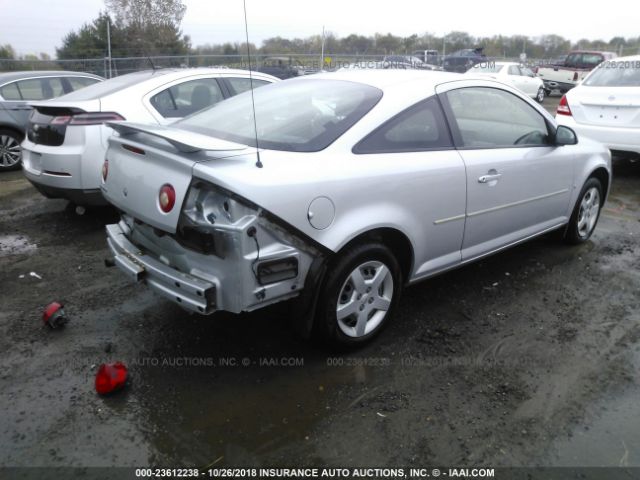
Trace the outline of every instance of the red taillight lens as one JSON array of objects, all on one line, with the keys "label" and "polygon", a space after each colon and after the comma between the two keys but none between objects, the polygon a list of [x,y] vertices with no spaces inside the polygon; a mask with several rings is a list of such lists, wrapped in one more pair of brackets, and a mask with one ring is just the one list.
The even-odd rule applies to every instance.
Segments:
[{"label": "red taillight lens", "polygon": [[[101,124],[107,121],[121,121],[126,119],[117,113],[113,112],[93,112],[91,113],[84,113],[78,114],[71,116],[68,122],[69,125],[77,125],[81,126],[88,125],[96,125]],[[56,118],[62,118],[61,116]]]},{"label": "red taillight lens", "polygon": [[106,182],[108,175],[108,166],[109,162],[108,159],[105,159],[105,160],[102,167],[102,176],[103,182]]},{"label": "red taillight lens", "polygon": [[573,116],[571,111],[566,97],[566,96],[567,95],[563,95],[557,108],[556,113],[556,114],[561,115]]},{"label": "red taillight lens", "polygon": [[161,210],[165,213],[170,212],[173,208],[175,204],[175,190],[170,184],[166,184],[161,187],[159,194],[159,203]]},{"label": "red taillight lens", "polygon": [[121,361],[109,364],[102,364],[97,372],[95,380],[95,388],[98,394],[103,395],[111,393],[124,387],[125,386],[128,374],[127,368]]}]

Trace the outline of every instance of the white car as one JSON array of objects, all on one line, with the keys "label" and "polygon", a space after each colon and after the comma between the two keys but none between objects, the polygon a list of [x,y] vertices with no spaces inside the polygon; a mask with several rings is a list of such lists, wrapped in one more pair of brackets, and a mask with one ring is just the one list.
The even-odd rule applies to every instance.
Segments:
[{"label": "white car", "polygon": [[533,73],[531,69],[515,62],[501,62],[487,61],[478,64],[468,70],[464,75],[472,75],[477,78],[489,78],[511,85],[530,97],[541,103],[545,100],[545,90],[543,81]]},{"label": "white car", "polygon": [[[65,198],[78,205],[107,205],[100,191],[100,174],[109,138],[113,131],[104,125],[104,121],[125,120],[160,125],[165,125],[249,89],[251,85],[249,71],[217,68],[197,68],[193,69],[168,69],[138,72],[114,78],[53,100],[29,103],[35,108],[31,115],[26,137],[22,144],[23,152],[23,171],[28,180],[44,195],[50,198]],[[253,73],[253,83],[255,87],[278,81],[275,77],[260,73]]]},{"label": "white car", "polygon": [[351,70],[295,78],[248,92],[165,127],[127,122],[108,122],[120,134],[110,137],[101,187],[106,198],[123,213],[121,222],[106,227],[113,261],[130,279],[139,281],[187,310],[207,315],[220,310],[238,313],[297,297],[296,325],[305,333],[315,332],[339,347],[357,346],[373,338],[387,323],[405,284],[415,283],[560,227],[567,241],[575,244],[589,240],[610,187],[610,152],[597,142],[579,138],[569,127],[558,127],[548,111],[512,87],[494,81],[469,78],[459,74],[418,70]]},{"label": "white car", "polygon": [[616,154],[623,156],[640,154],[640,56],[631,56],[603,62],[588,75],[582,83],[565,94],[558,105],[555,119],[558,123],[573,128],[578,134],[601,142]]}]

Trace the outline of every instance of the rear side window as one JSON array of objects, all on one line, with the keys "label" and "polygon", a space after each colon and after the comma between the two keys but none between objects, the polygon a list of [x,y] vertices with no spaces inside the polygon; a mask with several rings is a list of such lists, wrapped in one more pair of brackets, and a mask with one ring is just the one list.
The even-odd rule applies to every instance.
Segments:
[{"label": "rear side window", "polygon": [[153,96],[150,101],[153,107],[165,118],[181,118],[213,105],[224,99],[221,89],[216,79],[198,79],[175,85]]},{"label": "rear side window", "polygon": [[521,75],[519,67],[515,65],[511,65],[508,70],[508,74],[511,75],[517,76]]},{"label": "rear side window", "polygon": [[452,142],[446,122],[440,106],[436,98],[432,97],[413,106],[399,114],[372,132],[354,147],[353,152],[359,154],[406,152],[452,148]]},{"label": "rear side window", "polygon": [[92,85],[98,82],[98,80],[93,78],[85,77],[65,77],[68,81],[72,91],[78,90],[87,86]]},{"label": "rear side window", "polygon": [[230,78],[226,78],[226,79],[230,86],[233,94],[239,94],[249,90],[251,87],[252,82],[253,84],[253,88],[255,88],[266,85],[271,82],[263,80],[238,77],[234,77]]},{"label": "rear side window", "polygon": [[445,93],[459,131],[463,147],[472,148],[488,148],[522,146],[537,146],[548,145],[548,128],[543,116],[525,101],[510,93],[496,88],[480,87],[470,87],[450,91]]},{"label": "rear side window", "polygon": [[16,83],[15,82],[4,86],[0,90],[0,94],[4,100],[18,100],[16,101],[22,100],[21,96]]},{"label": "rear side window", "polygon": [[585,68],[593,68],[599,64],[603,61],[603,56],[599,54],[584,54],[582,58],[583,66]]},{"label": "rear side window", "polygon": [[38,78],[36,79],[29,79],[16,82],[18,89],[23,100],[44,100],[54,98],[63,95],[64,91],[61,79],[59,78]]}]

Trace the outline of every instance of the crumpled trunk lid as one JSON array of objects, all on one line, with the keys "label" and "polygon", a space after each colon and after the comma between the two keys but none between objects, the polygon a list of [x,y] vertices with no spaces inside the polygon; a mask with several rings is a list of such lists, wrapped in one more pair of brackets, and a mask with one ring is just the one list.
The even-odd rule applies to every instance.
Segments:
[{"label": "crumpled trunk lid", "polygon": [[[108,161],[107,178],[102,184],[103,195],[111,203],[134,218],[166,232],[175,233],[182,206],[192,178],[192,168],[197,163],[240,154],[249,147],[182,130],[154,125],[140,125],[127,122],[107,123],[121,133],[111,137],[106,155]],[[160,192],[164,185],[170,185],[175,192],[175,203],[172,209],[165,213],[160,206]]]}]

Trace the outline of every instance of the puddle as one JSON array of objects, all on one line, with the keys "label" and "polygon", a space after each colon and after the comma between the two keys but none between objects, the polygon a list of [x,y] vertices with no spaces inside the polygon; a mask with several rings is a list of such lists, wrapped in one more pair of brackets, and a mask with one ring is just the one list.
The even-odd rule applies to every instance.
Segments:
[{"label": "puddle", "polygon": [[37,245],[30,242],[28,238],[22,235],[5,235],[0,237],[0,257],[15,255],[32,253],[37,249]]},{"label": "puddle", "polygon": [[163,459],[170,458],[201,466],[220,458],[222,464],[259,465],[263,456],[271,453],[288,444],[296,444],[302,447],[314,430],[314,426],[337,407],[335,400],[345,385],[362,384],[374,373],[362,368],[343,368],[327,367],[326,362],[304,356],[304,366],[281,368],[262,368],[257,365],[227,369],[214,368],[168,369],[146,369],[143,374],[148,383],[141,407],[145,413],[145,423],[151,442]]},{"label": "puddle", "polygon": [[637,382],[630,388],[618,394],[612,399],[606,399],[592,408],[590,418],[585,423],[574,430],[571,437],[556,441],[551,450],[550,466],[614,467],[633,467],[640,466],[640,401],[640,386]]}]

